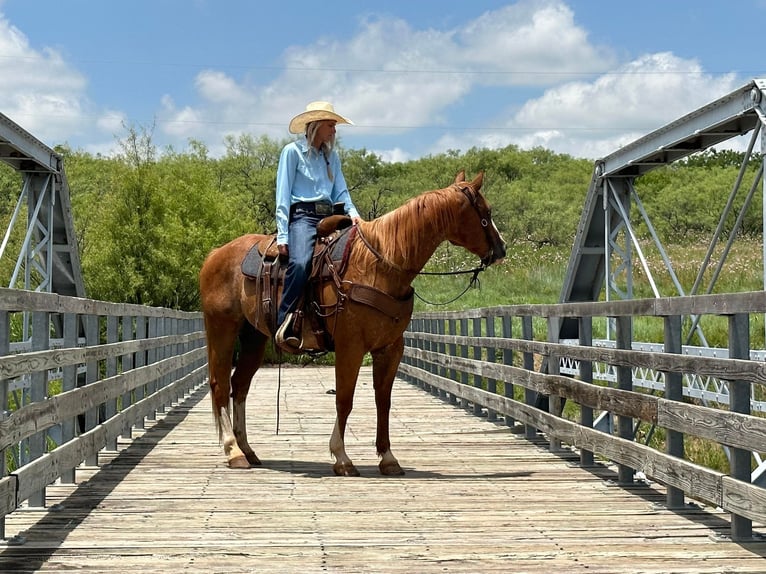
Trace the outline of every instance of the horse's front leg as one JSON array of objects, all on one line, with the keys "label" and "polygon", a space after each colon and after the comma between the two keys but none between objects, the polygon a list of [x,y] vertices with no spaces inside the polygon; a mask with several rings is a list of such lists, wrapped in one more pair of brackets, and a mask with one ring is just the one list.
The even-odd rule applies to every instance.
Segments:
[{"label": "horse's front leg", "polygon": [[373,365],[373,377],[377,417],[376,448],[381,460],[379,467],[381,474],[391,476],[400,476],[405,474],[399,463],[392,453],[390,447],[390,439],[389,430],[391,398],[393,383],[403,352],[403,340],[401,337],[398,341],[379,351],[372,353]]},{"label": "horse's front leg", "polygon": [[346,453],[344,437],[348,419],[353,407],[353,399],[359,371],[364,354],[356,353],[347,348],[339,347],[336,357],[335,373],[336,377],[336,419],[329,446],[335,461],[333,468],[334,473],[339,476],[360,476],[358,471]]}]

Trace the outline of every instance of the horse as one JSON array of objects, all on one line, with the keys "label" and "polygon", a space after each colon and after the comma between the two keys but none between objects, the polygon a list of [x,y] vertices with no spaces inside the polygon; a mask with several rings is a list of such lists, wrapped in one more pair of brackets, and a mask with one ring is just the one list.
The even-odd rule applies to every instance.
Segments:
[{"label": "horse", "polygon": [[[424,192],[375,220],[358,222],[356,237],[350,244],[340,283],[328,281],[317,289],[322,308],[335,308],[324,320],[335,347],[335,395],[336,419],[328,447],[334,459],[333,470],[337,476],[359,476],[358,471],[345,451],[344,436],[353,401],[359,371],[366,353],[371,355],[377,419],[376,445],[380,474],[390,476],[403,475],[404,471],[390,449],[389,425],[392,385],[404,350],[403,335],[412,315],[412,282],[441,243],[446,240],[480,257],[482,269],[505,258],[506,244],[492,220],[490,206],[481,192],[483,171],[468,183],[462,170],[449,187]],[[274,336],[259,307],[252,281],[243,275],[240,264],[252,246],[269,236],[248,233],[210,252],[200,269],[200,294],[207,342],[209,381],[215,423],[229,468],[248,468],[262,463],[249,444],[246,429],[245,402],[254,375],[262,364],[268,340]],[[384,293],[394,301],[411,301],[401,316],[393,317],[376,306],[345,295],[354,285]],[[237,362],[232,375],[233,358],[237,341],[240,347]]]}]

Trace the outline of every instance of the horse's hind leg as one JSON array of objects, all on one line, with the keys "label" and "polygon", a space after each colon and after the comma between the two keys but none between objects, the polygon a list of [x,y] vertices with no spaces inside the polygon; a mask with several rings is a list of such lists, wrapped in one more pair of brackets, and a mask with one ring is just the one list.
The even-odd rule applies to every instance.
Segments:
[{"label": "horse's hind leg", "polygon": [[390,447],[390,438],[389,429],[391,398],[393,383],[403,351],[403,338],[380,351],[372,352],[373,366],[373,379],[377,416],[376,448],[381,460],[379,467],[381,474],[391,476],[399,476],[405,474],[399,463],[392,453]]},{"label": "horse's hind leg", "polygon": [[248,443],[246,427],[246,398],[254,375],[262,363],[266,347],[267,337],[253,328],[249,323],[244,323],[239,335],[240,345],[240,352],[236,367],[232,376],[233,424],[233,432],[237,443],[250,465],[259,465],[262,463]]},{"label": "horse's hind leg", "polygon": [[230,416],[231,373],[234,348],[237,336],[238,326],[233,322],[216,321],[206,315],[205,322],[208,352],[209,382],[211,393],[213,412],[220,439],[223,445],[228,464],[232,468],[249,468],[249,464],[245,455],[238,446],[232,427]]}]

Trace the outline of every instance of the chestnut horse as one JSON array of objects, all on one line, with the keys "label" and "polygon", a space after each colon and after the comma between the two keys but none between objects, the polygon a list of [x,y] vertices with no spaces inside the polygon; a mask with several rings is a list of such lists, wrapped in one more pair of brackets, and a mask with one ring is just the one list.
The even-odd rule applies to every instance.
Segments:
[{"label": "chestnut horse", "polygon": [[[505,244],[491,218],[490,208],[481,192],[483,173],[466,183],[464,172],[460,172],[451,187],[422,193],[397,209],[372,221],[359,223],[355,240],[351,243],[341,285],[331,281],[321,286],[320,301],[323,305],[344,300],[325,320],[335,346],[336,419],[330,442],[330,450],[335,459],[333,469],[336,475],[355,476],[359,474],[345,451],[344,436],[352,405],[359,370],[366,352],[371,354],[377,418],[376,446],[380,472],[385,475],[405,474],[390,449],[389,420],[392,386],[403,351],[403,335],[411,315],[411,305],[403,317],[393,318],[375,307],[341,295],[340,291],[355,283],[387,293],[394,300],[408,300],[412,295],[411,283],[440,244],[447,240],[477,255],[485,266],[505,257]],[[252,378],[262,363],[267,342],[272,335],[261,313],[253,282],[242,275],[240,265],[250,248],[266,236],[250,234],[238,238],[210,252],[200,271],[200,288],[207,340],[209,377],[214,416],[230,468],[244,468],[261,464],[248,442],[246,430],[245,403]],[[237,339],[241,345],[238,360],[232,375],[233,356]],[[233,404],[230,417],[230,397]]]}]

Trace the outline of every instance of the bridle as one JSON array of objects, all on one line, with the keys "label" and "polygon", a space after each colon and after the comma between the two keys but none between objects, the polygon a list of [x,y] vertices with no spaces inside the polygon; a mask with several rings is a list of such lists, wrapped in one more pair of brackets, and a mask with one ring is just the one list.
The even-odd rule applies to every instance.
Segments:
[{"label": "bridle", "polygon": [[487,267],[493,262],[494,248],[494,241],[490,233],[491,215],[490,210],[485,206],[480,205],[478,199],[478,193],[471,187],[470,183],[464,182],[461,184],[456,183],[452,185],[463,193],[469,201],[479,217],[481,226],[484,231],[487,242],[490,247],[490,251],[488,255],[481,260],[483,269]]}]

